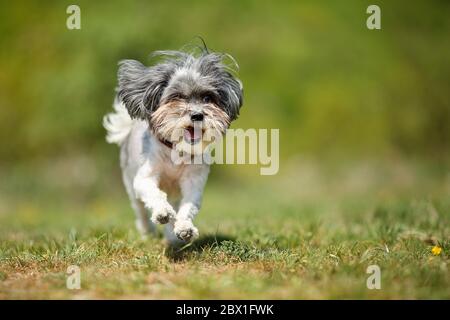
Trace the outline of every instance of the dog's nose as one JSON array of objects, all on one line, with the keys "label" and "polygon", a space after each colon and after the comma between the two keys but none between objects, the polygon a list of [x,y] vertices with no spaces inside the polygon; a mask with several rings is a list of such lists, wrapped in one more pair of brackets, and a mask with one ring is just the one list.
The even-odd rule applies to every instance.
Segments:
[{"label": "dog's nose", "polygon": [[197,112],[192,114],[191,115],[191,121],[203,121],[204,117],[203,113],[199,112]]}]

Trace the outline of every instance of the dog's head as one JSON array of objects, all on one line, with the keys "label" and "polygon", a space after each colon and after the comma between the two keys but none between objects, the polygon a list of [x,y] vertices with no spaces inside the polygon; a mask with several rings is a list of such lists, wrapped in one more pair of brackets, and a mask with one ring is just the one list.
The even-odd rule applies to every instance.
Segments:
[{"label": "dog's head", "polygon": [[199,53],[191,53],[179,51],[157,51],[152,55],[163,59],[158,63],[148,68],[136,60],[124,60],[119,63],[118,80],[118,96],[124,103],[131,117],[149,121],[150,128],[159,139],[177,145],[177,150],[192,153],[192,145],[200,144],[202,150],[217,137],[223,135],[231,122],[238,117],[240,108],[242,104],[242,83],[233,76],[233,70],[222,61],[229,55],[217,53],[209,53],[206,48]]}]

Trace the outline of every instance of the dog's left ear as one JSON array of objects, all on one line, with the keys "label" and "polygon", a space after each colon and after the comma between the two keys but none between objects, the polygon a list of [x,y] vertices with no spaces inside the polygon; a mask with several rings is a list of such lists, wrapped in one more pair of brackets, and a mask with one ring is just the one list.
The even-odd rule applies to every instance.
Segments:
[{"label": "dog's left ear", "polygon": [[159,66],[147,67],[138,61],[134,60],[123,60],[119,62],[118,79],[118,96],[125,105],[131,118],[146,119],[150,116],[150,114],[158,108],[163,90],[167,86],[168,78],[168,73]]},{"label": "dog's left ear", "polygon": [[219,90],[220,100],[224,103],[224,107],[229,115],[231,120],[235,120],[239,115],[239,111],[243,103],[243,86],[240,80],[234,77],[228,72],[226,72],[223,78],[222,84],[220,86]]}]

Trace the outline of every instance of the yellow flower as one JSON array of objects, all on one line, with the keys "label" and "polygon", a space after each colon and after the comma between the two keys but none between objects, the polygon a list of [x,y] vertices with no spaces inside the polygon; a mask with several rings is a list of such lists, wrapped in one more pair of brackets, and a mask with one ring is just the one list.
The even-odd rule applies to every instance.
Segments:
[{"label": "yellow flower", "polygon": [[436,256],[440,255],[442,251],[442,248],[438,246],[434,246],[431,250],[432,254]]}]

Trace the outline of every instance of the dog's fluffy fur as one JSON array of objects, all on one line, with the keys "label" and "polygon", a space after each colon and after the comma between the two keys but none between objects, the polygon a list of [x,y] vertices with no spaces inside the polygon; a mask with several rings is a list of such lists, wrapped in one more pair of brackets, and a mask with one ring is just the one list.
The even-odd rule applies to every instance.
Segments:
[{"label": "dog's fluffy fur", "polygon": [[[124,183],[136,215],[136,226],[143,235],[155,232],[155,224],[166,224],[166,236],[171,243],[191,241],[198,236],[198,231],[192,222],[200,208],[203,190],[209,173],[209,166],[205,164],[176,164],[171,156],[173,150],[195,156],[193,149],[203,152],[211,140],[204,139],[205,136],[214,136],[223,135],[232,121],[237,118],[242,102],[242,83],[233,76],[234,71],[222,61],[229,55],[208,52],[206,47],[197,52],[171,51],[157,51],[152,56],[163,59],[149,68],[134,60],[124,60],[119,63],[117,95],[114,104],[114,112],[104,116],[104,126],[107,131],[107,142],[120,145],[120,159]],[[192,145],[201,145],[201,148],[192,148]],[[151,211],[151,220],[147,213]]]}]

